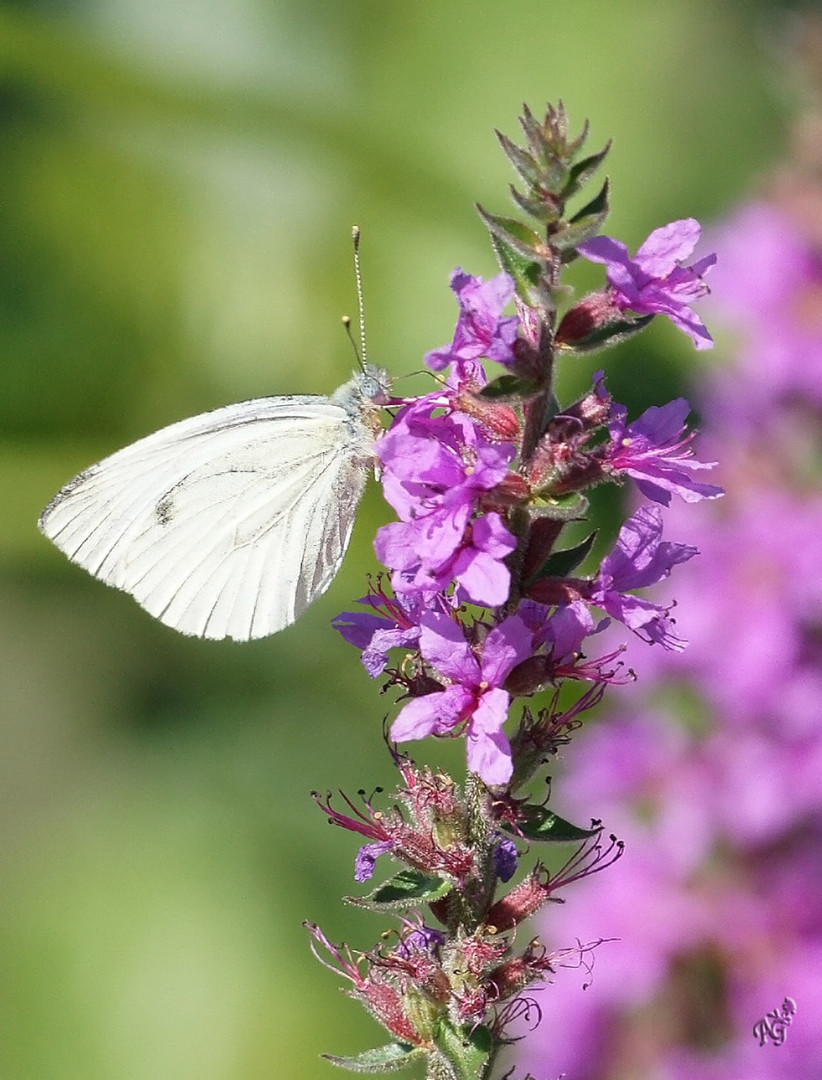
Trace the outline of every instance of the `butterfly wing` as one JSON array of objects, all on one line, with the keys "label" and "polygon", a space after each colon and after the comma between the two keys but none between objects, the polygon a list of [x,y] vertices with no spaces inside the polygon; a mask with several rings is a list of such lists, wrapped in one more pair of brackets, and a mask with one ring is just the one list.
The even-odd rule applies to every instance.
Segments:
[{"label": "butterfly wing", "polygon": [[176,423],[121,450],[77,476],[57,494],[41,515],[40,528],[66,555],[106,583],[129,592],[150,613],[180,632],[204,637],[246,640],[271,634],[290,624],[332,582],[346,549],[366,477],[374,431],[361,416],[320,397],[274,397],[232,405]]}]

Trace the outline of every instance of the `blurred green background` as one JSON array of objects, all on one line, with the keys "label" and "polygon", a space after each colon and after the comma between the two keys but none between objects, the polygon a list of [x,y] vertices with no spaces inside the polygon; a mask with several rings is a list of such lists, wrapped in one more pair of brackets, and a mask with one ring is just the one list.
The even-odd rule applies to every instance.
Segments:
[{"label": "blurred green background", "polygon": [[[39,509],[78,469],[164,423],[237,399],[287,392],[328,392],[347,378],[353,362],[339,319],[355,307],[348,229],[361,225],[371,358],[399,376],[419,370],[423,351],[449,341],[456,313],[447,278],[455,265],[486,276],[496,269],[473,203],[505,212],[510,175],[492,128],[515,134],[519,106],[564,98],[575,128],[590,116],[593,149],[614,135],[612,232],[634,248],[652,228],[681,216],[715,219],[779,153],[786,109],[776,38],[781,6],[718,0],[440,1],[404,4],[373,0],[42,0],[0,6],[0,470],[4,499],[0,525],[0,1071],[1,1080],[256,1080],[275,1076],[330,1077],[319,1051],[349,1053],[383,1041],[380,1031],[309,956],[302,919],[318,920],[332,937],[370,948],[383,926],[338,900],[351,890],[356,837],[330,829],[309,798],[310,789],[369,787],[394,780],[379,735],[388,705],[328,623],[363,590],[374,529],[389,516],[375,489],[368,492],[346,566],[327,595],[287,633],[251,645],[183,639],[64,560],[35,530]],[[638,409],[686,388],[696,366],[718,362],[715,354],[697,354],[669,325],[654,325],[640,341],[608,358],[614,395]],[[602,357],[564,376],[567,393],[586,382]],[[458,761],[439,747],[430,760]]]}]

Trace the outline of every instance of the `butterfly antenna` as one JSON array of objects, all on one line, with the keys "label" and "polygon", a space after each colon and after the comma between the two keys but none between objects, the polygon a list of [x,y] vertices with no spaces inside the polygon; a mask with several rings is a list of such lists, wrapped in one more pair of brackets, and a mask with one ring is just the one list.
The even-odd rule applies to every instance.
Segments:
[{"label": "butterfly antenna", "polygon": [[361,364],[364,370],[367,363],[367,349],[364,304],[359,250],[360,236],[360,228],[355,225],[352,229],[353,252],[355,277],[358,307],[360,348],[361,356]]}]

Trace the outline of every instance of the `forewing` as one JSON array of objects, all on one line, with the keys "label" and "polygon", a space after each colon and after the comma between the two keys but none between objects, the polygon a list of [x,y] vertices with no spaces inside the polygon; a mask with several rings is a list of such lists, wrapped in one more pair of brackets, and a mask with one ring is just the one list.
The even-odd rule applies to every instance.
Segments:
[{"label": "forewing", "polygon": [[290,624],[333,580],[345,552],[366,476],[365,459],[371,436],[360,420],[322,397],[267,398],[233,405],[174,424],[122,450],[80,474],[55,496],[40,518],[41,529],[67,556],[103,581],[132,594],[147,611],[180,632],[206,637],[245,640],[271,634]]}]

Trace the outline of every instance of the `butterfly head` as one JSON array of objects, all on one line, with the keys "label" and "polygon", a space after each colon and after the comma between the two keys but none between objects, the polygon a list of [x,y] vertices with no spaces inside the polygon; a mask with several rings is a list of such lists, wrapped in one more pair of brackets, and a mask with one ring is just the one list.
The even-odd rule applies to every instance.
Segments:
[{"label": "butterfly head", "polygon": [[369,364],[360,372],[355,373],[351,379],[331,395],[331,401],[351,412],[365,412],[390,403],[391,399],[390,393],[391,381],[385,370]]}]

